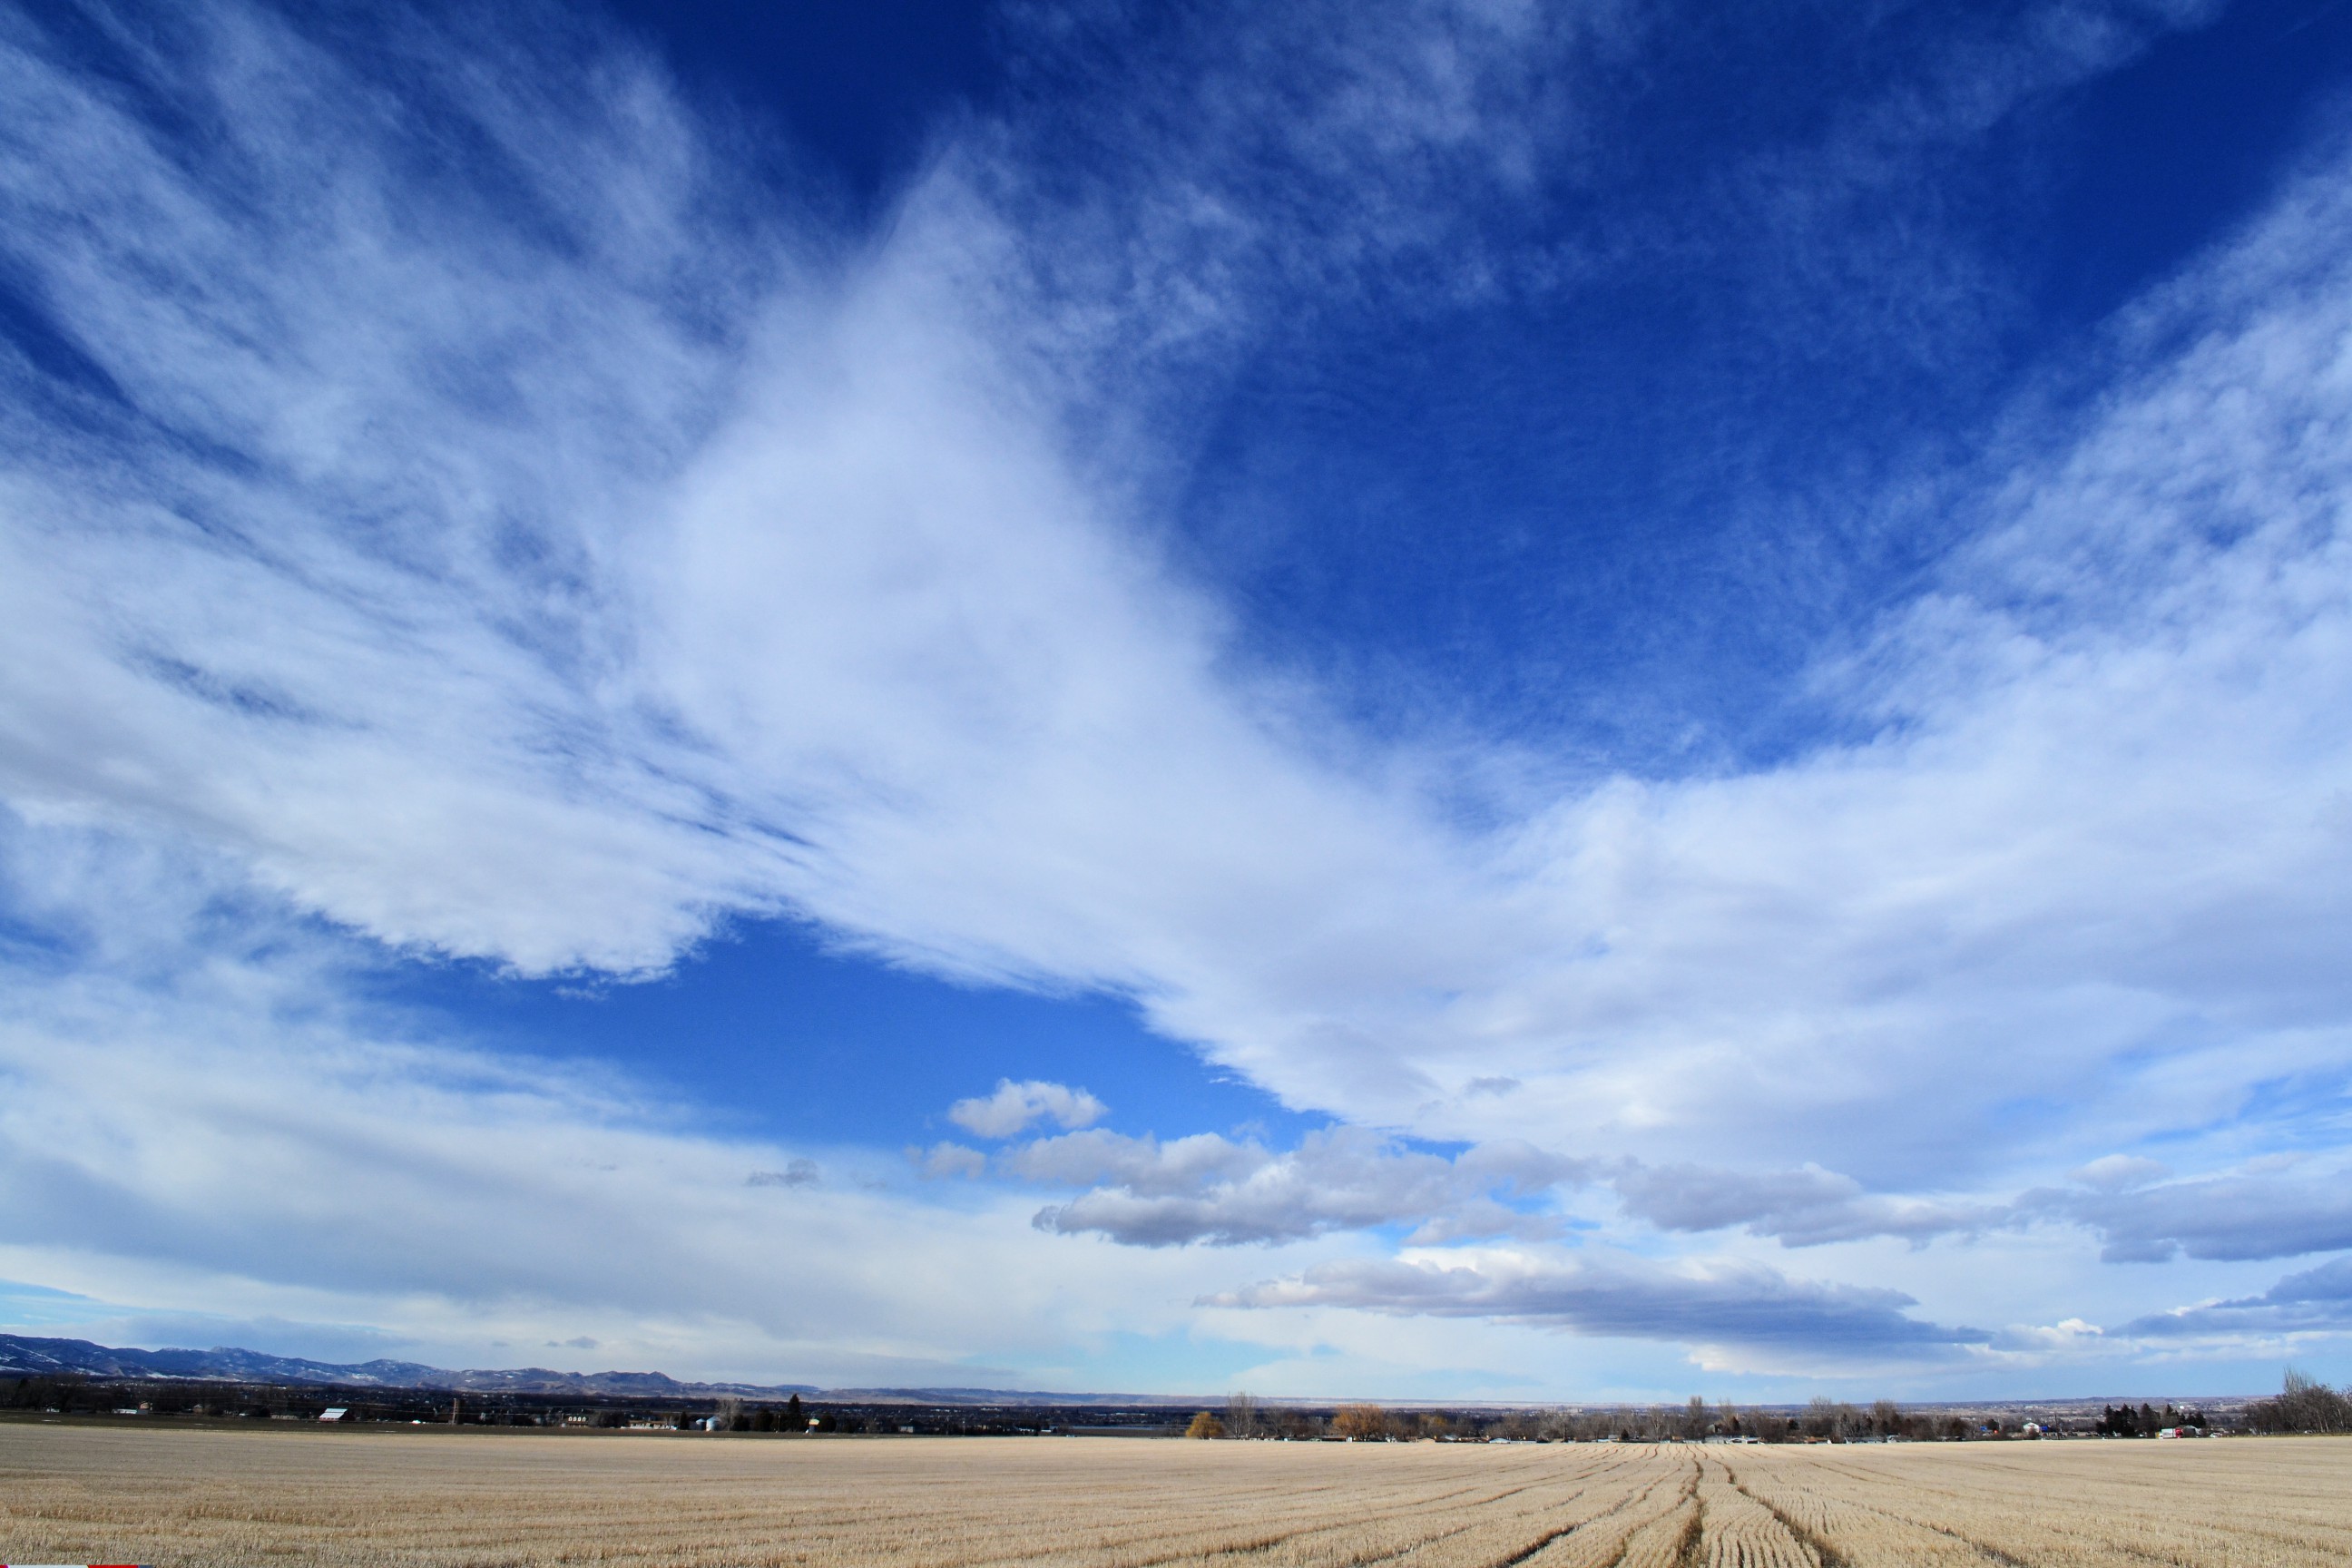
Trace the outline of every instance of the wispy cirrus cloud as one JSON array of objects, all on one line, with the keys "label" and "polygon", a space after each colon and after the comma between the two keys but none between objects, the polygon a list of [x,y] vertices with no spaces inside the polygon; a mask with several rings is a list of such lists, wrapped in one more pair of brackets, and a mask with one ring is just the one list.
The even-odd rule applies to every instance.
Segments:
[{"label": "wispy cirrus cloud", "polygon": [[[2253,1072],[2334,1058],[2327,1038],[2263,1025],[2292,993],[2324,1006],[2332,864],[2339,591],[2329,448],[2296,436],[2334,405],[2315,350],[2343,307],[2320,183],[2163,309],[2192,315],[2284,269],[2232,331],[2135,370],[2069,449],[2010,446],[2006,491],[1979,504],[1987,539],[1828,685],[1870,731],[1762,774],[1601,783],[1473,833],[1410,787],[1416,758],[1363,759],[1286,693],[1230,680],[1217,611],[1153,561],[1113,499],[1062,460],[1054,394],[1002,347],[1012,296],[973,276],[974,257],[1027,254],[1020,216],[956,174],[912,192],[889,245],[848,268],[709,239],[730,198],[689,117],[625,58],[577,100],[510,101],[484,85],[436,107],[505,153],[499,174],[597,242],[552,247],[451,169],[419,171],[394,121],[339,123],[361,93],[321,88],[244,111],[262,59],[332,84],[348,68],[256,12],[189,22],[191,47],[131,64],[181,74],[227,136],[210,164],[167,157],[156,126],[18,30],[10,64],[32,128],[8,164],[13,212],[91,211],[76,247],[19,257],[82,357],[129,399],[87,425],[18,425],[5,763],[16,799],[221,844],[297,902],[388,941],[542,968],[655,968],[724,910],[797,910],[898,959],[978,976],[1129,988],[1160,1025],[1297,1102],[1440,1135],[1529,1137],[1673,1161],[1741,1127],[1759,1156],[1821,1157],[1880,1190],[2006,1153],[1979,1132],[1989,1089],[2052,1102],[2154,1092],[2161,1078],[2124,1062],[2201,1063],[2199,1021],[2246,1016],[2229,1049]],[[1493,150],[1438,110],[1415,134]],[[2247,910],[2263,928],[2315,934],[2251,954]],[[2233,744],[2179,752],[2218,722]],[[2233,417],[2195,417],[2226,386]],[[301,149],[350,149],[322,173]],[[1895,1101],[1947,1107],[1924,1126]]]},{"label": "wispy cirrus cloud", "polygon": [[[1087,1189],[1039,1216],[1046,1229],[1143,1244],[1272,1242],[1396,1226],[1428,1240],[1549,1234],[1548,1188],[1605,1169],[1631,1220],[1676,1234],[1739,1226],[1796,1245],[1970,1233],[1989,1211],[1944,1196],[2244,1111],[2282,1082],[2322,1097],[2346,1075],[2352,595],[2347,592],[2343,150],[2326,149],[2268,216],[2110,332],[2102,396],[2055,415],[2032,401],[1973,471],[1899,476],[1883,504],[1947,503],[1965,545],[1805,674],[1820,730],[1771,764],[1673,773],[1535,755],[1518,737],[1368,735],[1249,642],[1236,612],[1166,550],[1160,477],[1188,460],[1162,401],[1301,299],[1452,310],[1500,289],[1512,238],[1451,195],[1539,195],[1549,159],[1593,131],[1561,84],[1643,32],[1519,12],[1277,18],[1213,69],[1203,43],[1086,126],[1087,153],[1052,170],[1024,162],[1057,123],[986,126],[944,152],[875,236],[851,236],[730,181],[725,137],[629,47],[563,32],[553,61],[507,37],[388,23],[393,80],[268,10],[228,5],[97,28],[105,70],[14,12],[0,33],[0,247],[47,339],[0,359],[0,788],[26,820],[19,905],[98,840],[137,843],[191,889],[176,942],[223,942],[215,904],[299,910],[397,952],[479,957],[523,972],[655,972],[734,915],[789,913],[892,961],[992,983],[1111,989],[1262,1087],[1356,1123],[1281,1152],[1244,1141],[1067,1133],[1006,1154],[1013,1176]],[[21,1241],[247,1259],[293,1193],[408,1188],[468,1219],[464,1263],[522,1293],[591,1289],[530,1247],[520,1212],[608,1213],[526,1163],[351,1171],[327,1136],[273,1143],[278,1183],[215,1183],[220,1218],[188,1231],[168,1198],[45,1150],[29,1129],[10,1148]],[[1773,1342],[1958,1344],[1877,1288],[1551,1262],[1349,1264],[1295,1277],[1325,1305]],[[2117,1256],[2275,1257],[2342,1245],[2326,1195],[2214,1180],[2044,1200],[2038,1213],[2097,1227]],[[440,1058],[306,1037],[332,1093],[411,1104],[458,1128],[502,1105],[561,1146],[608,1110]],[[781,1281],[708,1251],[793,1198],[789,1152],[717,1148],[714,1186],[645,1178],[709,1224],[694,1246],[626,1204],[621,1231],[660,1266],[755,1297]],[[118,937],[151,885],[77,893],[94,979],[195,973]],[[963,1123],[988,1137],[1094,1119],[1086,1102],[1012,1083]],[[254,1116],[289,1055],[217,1050],[209,1118]],[[131,1164],[226,1159],[207,1131],[129,1118]],[[48,1068],[43,1105],[86,1117],[118,1080]],[[1922,119],[1979,124],[2031,70]],[[2053,70],[2087,69],[2127,46],[2095,27]],[[50,1018],[22,1039],[123,1064]],[[322,1194],[311,1268],[346,1268]],[[1441,1157],[1360,1127],[1474,1143]],[[457,1289],[453,1279],[386,1271],[384,1289]],[[673,1171],[688,1146],[656,1142],[635,1170]],[[613,1299],[648,1312],[670,1298],[650,1282]],[[1574,257],[1528,269],[1572,289]],[[500,1209],[480,1183],[537,1194]]]}]

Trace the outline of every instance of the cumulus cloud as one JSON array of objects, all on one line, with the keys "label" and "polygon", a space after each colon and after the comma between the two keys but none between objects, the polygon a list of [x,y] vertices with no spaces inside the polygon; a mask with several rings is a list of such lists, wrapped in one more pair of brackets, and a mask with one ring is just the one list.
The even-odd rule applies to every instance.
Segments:
[{"label": "cumulus cloud", "polygon": [[1837,1345],[1853,1354],[1936,1353],[1990,1341],[1982,1331],[1938,1326],[1907,1315],[1913,1299],[1898,1291],[1796,1280],[1759,1265],[1728,1260],[1693,1260],[1674,1264],[1563,1251],[1487,1251],[1381,1260],[1349,1260],[1314,1266],[1299,1275],[1202,1299],[1205,1306],[1253,1309],[1342,1307],[1396,1315],[1498,1319],[1597,1335],[1676,1340],[1702,1346],[1766,1349]]},{"label": "cumulus cloud", "polygon": [[1108,1113],[1108,1108],[1089,1091],[1047,1081],[1001,1079],[992,1096],[962,1099],[949,1109],[949,1119],[978,1136],[997,1140],[1011,1138],[1048,1119],[1066,1129],[1087,1128]]},{"label": "cumulus cloud", "polygon": [[1213,1132],[1167,1141],[1091,1131],[1037,1141],[1006,1154],[1007,1171],[1027,1181],[1094,1186],[1077,1198],[1039,1211],[1037,1227],[1066,1234],[1094,1233],[1128,1245],[1163,1247],[1200,1242],[1221,1246],[1297,1240],[1337,1230],[1406,1225],[1417,1243],[1501,1235],[1537,1237],[1559,1234],[1558,1216],[1511,1205],[1586,1175],[1589,1164],[1520,1144],[1479,1145],[1453,1157],[1402,1149],[1392,1140],[1367,1129],[1335,1128],[1307,1134],[1295,1150],[1276,1153],[1253,1142],[1236,1142]]}]

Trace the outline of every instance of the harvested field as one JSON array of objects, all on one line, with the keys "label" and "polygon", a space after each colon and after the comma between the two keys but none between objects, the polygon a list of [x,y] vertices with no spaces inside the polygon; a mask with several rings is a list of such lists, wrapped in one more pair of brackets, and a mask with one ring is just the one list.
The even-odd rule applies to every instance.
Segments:
[{"label": "harvested field", "polygon": [[1877,1564],[2283,1568],[2352,1562],[2352,1439],[1801,1447],[1223,1444],[1078,1438],[832,1440],[383,1430],[194,1430],[14,1423],[0,1426],[0,1561],[236,1564],[843,1564],[988,1565],[1471,1568],[1865,1568]]}]

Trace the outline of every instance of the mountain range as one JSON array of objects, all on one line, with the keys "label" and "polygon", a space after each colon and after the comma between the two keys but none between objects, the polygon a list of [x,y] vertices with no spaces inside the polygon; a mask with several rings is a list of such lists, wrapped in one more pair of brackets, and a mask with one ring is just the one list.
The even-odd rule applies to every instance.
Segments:
[{"label": "mountain range", "polygon": [[268,1354],[237,1347],[149,1350],[104,1346],[87,1341],[0,1334],[0,1377],[77,1375],[100,1378],[207,1381],[279,1385],[304,1384],[348,1388],[423,1389],[486,1394],[573,1394],[584,1397],[741,1397],[782,1399],[795,1394],[846,1401],[914,1401],[928,1404],[1154,1405],[1181,1402],[1151,1395],[1051,1393],[971,1388],[897,1388],[822,1389],[815,1385],[684,1382],[657,1372],[570,1373],[543,1368],[454,1370],[384,1358],[356,1363],[331,1363]]}]

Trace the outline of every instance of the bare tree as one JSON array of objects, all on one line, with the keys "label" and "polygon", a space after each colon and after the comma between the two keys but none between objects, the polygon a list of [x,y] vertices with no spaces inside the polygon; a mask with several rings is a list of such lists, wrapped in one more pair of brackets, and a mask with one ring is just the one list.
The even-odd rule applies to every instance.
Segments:
[{"label": "bare tree", "polygon": [[[1532,1440],[1543,1436],[1546,1426],[1546,1420],[1539,1413],[1524,1410],[1512,1410],[1505,1413],[1487,1428],[1487,1432],[1517,1440]],[[1475,1434],[1479,1428],[1472,1418],[1463,1417],[1461,1423],[1464,1436]],[[1448,1424],[1448,1418],[1442,1416],[1437,1417],[1442,1424]]]},{"label": "bare tree", "polygon": [[2245,1410],[2245,1420],[2255,1431],[2331,1432],[2352,1430],[2352,1400],[2290,1365],[2284,1371],[2281,1394],[2274,1398],[2252,1403]]},{"label": "bare tree", "polygon": [[1384,1438],[1390,1435],[1391,1426],[1387,1413],[1378,1405],[1358,1404],[1341,1406],[1332,1417],[1331,1429],[1334,1435],[1346,1438],[1362,1440]]},{"label": "bare tree", "polygon": [[1260,1435],[1261,1418],[1258,1404],[1247,1392],[1236,1391],[1228,1395],[1224,1423],[1227,1436],[1238,1439],[1255,1438]]}]

